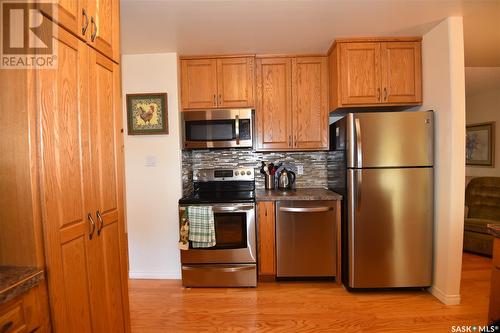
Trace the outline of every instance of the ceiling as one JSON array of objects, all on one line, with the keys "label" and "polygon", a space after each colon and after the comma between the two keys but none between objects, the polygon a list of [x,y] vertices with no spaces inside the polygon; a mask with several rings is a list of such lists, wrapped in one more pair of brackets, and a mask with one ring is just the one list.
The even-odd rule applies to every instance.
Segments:
[{"label": "ceiling", "polygon": [[223,54],[325,53],[334,39],[338,37],[365,36],[405,36],[423,35],[447,16],[464,16],[465,66],[500,67],[500,0],[471,0],[467,1],[449,0],[298,0],[185,0],[181,1],[159,0],[121,0],[122,54],[173,52],[186,55]]}]

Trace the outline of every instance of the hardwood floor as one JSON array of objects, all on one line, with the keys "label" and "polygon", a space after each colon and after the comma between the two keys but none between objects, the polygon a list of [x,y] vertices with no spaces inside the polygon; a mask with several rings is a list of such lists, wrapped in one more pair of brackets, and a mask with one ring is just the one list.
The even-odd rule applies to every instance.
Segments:
[{"label": "hardwood floor", "polygon": [[451,332],[451,325],[485,325],[487,320],[489,288],[491,271],[491,259],[464,253],[461,291],[462,303],[456,306],[445,306],[427,292],[423,291],[350,293],[332,282],[300,282],[260,283],[258,288],[183,289],[179,280],[130,280],[130,301],[132,332]]}]

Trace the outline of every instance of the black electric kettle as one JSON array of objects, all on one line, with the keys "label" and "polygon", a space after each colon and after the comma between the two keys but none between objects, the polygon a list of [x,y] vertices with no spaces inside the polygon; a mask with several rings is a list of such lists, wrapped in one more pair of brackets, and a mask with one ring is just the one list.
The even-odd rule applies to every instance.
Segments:
[{"label": "black electric kettle", "polygon": [[281,190],[288,190],[293,189],[293,185],[295,182],[296,176],[294,172],[286,170],[286,168],[282,168],[284,169],[279,173],[278,180],[278,188]]}]

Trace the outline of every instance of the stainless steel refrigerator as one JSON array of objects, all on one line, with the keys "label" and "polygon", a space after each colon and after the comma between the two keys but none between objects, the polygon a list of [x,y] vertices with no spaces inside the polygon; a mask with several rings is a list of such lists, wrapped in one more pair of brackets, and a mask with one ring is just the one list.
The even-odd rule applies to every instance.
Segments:
[{"label": "stainless steel refrigerator", "polygon": [[328,158],[328,174],[329,188],[344,195],[342,218],[342,234],[343,252],[342,256],[343,282],[348,289],[367,288],[430,287],[432,276],[433,236],[433,111],[417,112],[380,112],[350,113],[330,126],[330,150]]}]

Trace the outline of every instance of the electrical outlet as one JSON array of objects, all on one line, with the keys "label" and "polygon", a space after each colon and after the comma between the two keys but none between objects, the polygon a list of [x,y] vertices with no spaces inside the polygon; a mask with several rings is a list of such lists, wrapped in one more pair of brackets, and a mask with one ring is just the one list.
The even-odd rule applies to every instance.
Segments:
[{"label": "electrical outlet", "polygon": [[297,165],[297,173],[298,175],[302,175],[304,174],[304,170],[303,165]]}]

